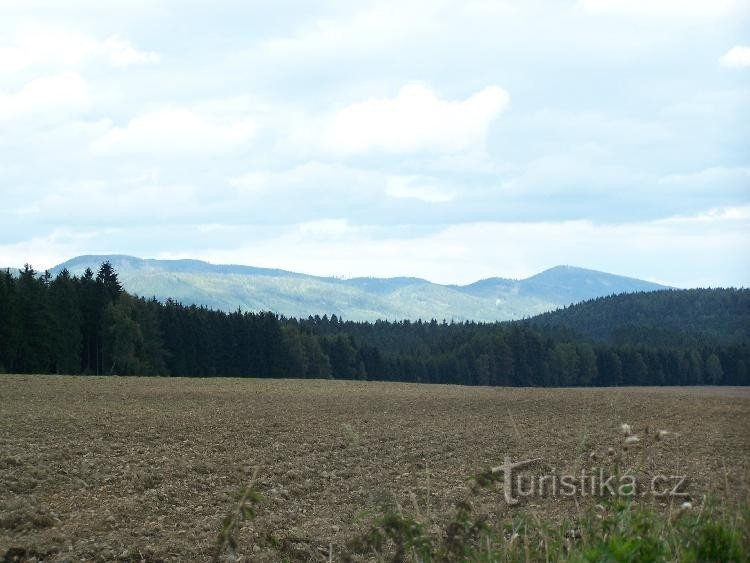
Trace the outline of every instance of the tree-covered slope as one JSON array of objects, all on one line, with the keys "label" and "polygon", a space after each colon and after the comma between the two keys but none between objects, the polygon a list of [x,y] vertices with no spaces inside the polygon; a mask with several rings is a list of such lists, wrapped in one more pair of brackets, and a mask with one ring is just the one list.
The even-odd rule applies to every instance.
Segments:
[{"label": "tree-covered slope", "polygon": [[[228,312],[133,296],[124,291],[113,265],[105,261],[95,273],[89,269],[79,278],[64,270],[55,276],[39,273],[27,266],[16,278],[8,272],[0,274],[0,372],[37,373],[137,374],[142,375],[338,378],[488,385],[552,386],[706,384],[747,385],[750,348],[742,330],[733,334],[737,341],[719,342],[716,326],[745,326],[747,293],[716,290],[698,294],[699,313],[687,317],[673,302],[661,307],[662,316],[643,316],[642,312],[652,313],[647,304],[621,310],[613,319],[625,318],[636,331],[651,327],[663,337],[632,343],[591,342],[590,337],[532,324],[537,321],[495,323],[398,321],[354,322],[327,315],[290,320],[269,312]],[[690,343],[675,326],[692,321]],[[591,307],[609,311],[610,300],[598,300]],[[603,318],[594,310],[590,318]]]},{"label": "tree-covered slope", "polygon": [[130,293],[165,300],[171,298],[182,303],[202,305],[222,310],[272,311],[286,316],[301,317],[326,313],[353,320],[400,319],[433,319],[491,321],[519,319],[547,311],[585,299],[627,291],[650,291],[664,287],[649,282],[573,267],[556,267],[524,280],[492,278],[464,286],[435,284],[419,278],[364,278],[342,279],[307,275],[282,270],[230,265],[215,265],[195,260],[149,260],[125,256],[80,256],[51,269],[53,275],[65,269],[78,276],[88,268],[95,270],[106,260],[118,271],[123,285]]},{"label": "tree-covered slope", "polygon": [[726,343],[747,341],[750,334],[750,289],[716,289],[670,290],[624,294],[597,298],[535,317],[527,321],[530,325],[552,329],[561,327],[587,338],[621,344],[629,343],[634,344],[691,345],[694,341]]}]

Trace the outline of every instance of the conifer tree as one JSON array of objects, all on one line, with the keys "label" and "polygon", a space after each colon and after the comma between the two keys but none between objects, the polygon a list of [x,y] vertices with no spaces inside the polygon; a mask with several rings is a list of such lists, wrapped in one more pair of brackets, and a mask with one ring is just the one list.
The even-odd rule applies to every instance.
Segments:
[{"label": "conifer tree", "polygon": [[74,282],[67,269],[63,269],[50,284],[49,288],[52,323],[50,338],[50,343],[52,359],[52,369],[54,373],[74,374],[79,372],[81,368],[81,354],[83,343],[81,328],[82,320],[78,293]]}]

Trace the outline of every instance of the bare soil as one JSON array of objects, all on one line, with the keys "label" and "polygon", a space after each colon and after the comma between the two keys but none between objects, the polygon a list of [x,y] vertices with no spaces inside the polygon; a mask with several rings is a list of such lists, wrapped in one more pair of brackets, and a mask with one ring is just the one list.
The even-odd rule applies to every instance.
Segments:
[{"label": "bare soil", "polygon": [[[509,457],[514,461],[540,457],[547,468],[574,473],[624,447],[619,425],[627,422],[642,440],[623,453],[623,463],[645,474],[688,475],[686,491],[697,504],[708,494],[725,504],[747,499],[750,470],[750,388],[514,389],[312,380],[195,379],[37,376],[0,376],[0,554],[47,560],[135,560],[209,560],[224,516],[233,508],[232,496],[259,467],[256,485],[264,497],[255,521],[243,523],[238,533],[237,557],[242,560],[327,560],[332,545],[334,554],[378,516],[380,505],[389,500],[436,522],[449,517],[456,503],[467,497],[471,477]],[[581,505],[597,499],[530,498],[513,507],[506,505],[501,486],[480,496],[476,508],[497,519],[520,509],[553,518],[576,515]],[[658,442],[648,439],[660,430],[671,432]],[[664,498],[639,500],[666,507]]]}]

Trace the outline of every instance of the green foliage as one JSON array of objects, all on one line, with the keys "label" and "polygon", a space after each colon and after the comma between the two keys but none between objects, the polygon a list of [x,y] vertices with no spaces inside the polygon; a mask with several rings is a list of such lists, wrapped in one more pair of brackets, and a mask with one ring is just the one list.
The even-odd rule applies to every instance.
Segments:
[{"label": "green foliage", "polygon": [[[350,322],[333,315],[291,320],[268,312],[222,311],[131,296],[124,292],[112,265],[104,262],[96,274],[88,268],[80,278],[62,270],[55,279],[28,266],[15,277],[6,272],[0,276],[0,364],[10,373],[64,373],[145,375],[329,378],[502,386],[566,386],[750,384],[750,337],[736,329],[729,340],[716,337],[716,318],[731,328],[747,318],[748,290],[701,290],[697,293],[672,291],[627,296],[633,308],[629,313],[618,298],[605,298],[528,322],[483,324],[471,322],[403,321]],[[551,328],[551,321],[559,318],[582,322],[611,312],[618,314],[603,322],[614,326],[626,317],[645,331],[639,338],[617,342],[589,341],[565,329]],[[693,326],[689,340],[677,329],[662,330],[656,344],[648,341],[654,319],[642,312],[649,302],[660,312],[666,304],[676,307],[694,296],[698,301],[697,312],[664,313],[666,327],[680,317]],[[703,337],[690,322],[694,317],[709,324]]]},{"label": "green foliage", "polygon": [[358,432],[353,428],[351,424],[345,423],[342,426],[342,428],[346,444],[353,447],[359,445],[360,440],[360,436]]},{"label": "green foliage", "polygon": [[375,520],[366,532],[349,542],[345,560],[353,560],[365,554],[380,561],[446,562],[455,561],[486,562],[513,561],[631,562],[649,561],[738,562],[750,561],[750,506],[719,505],[706,498],[701,506],[684,505],[658,508],[650,504],[640,504],[631,496],[602,499],[602,503],[584,509],[578,518],[556,522],[541,519],[519,507],[502,519],[494,521],[475,511],[474,504],[501,477],[488,468],[472,479],[468,498],[458,504],[452,516],[438,526],[428,527],[429,518],[423,516],[415,504],[416,515],[406,515],[396,503],[381,504],[383,516]]},{"label": "green foliage", "polygon": [[724,374],[720,359],[714,352],[707,357],[705,364],[705,379],[708,384],[719,384],[723,379]]},{"label": "green foliage", "polygon": [[643,345],[694,348],[703,344],[724,345],[748,342],[750,322],[750,289],[691,289],[630,293],[596,298],[551,312],[539,315],[527,321],[529,325],[550,330],[571,331],[580,337],[620,345],[638,346]]},{"label": "green foliage", "polygon": [[118,276],[109,260],[107,260],[101,264],[101,265],[96,278],[97,285],[101,287],[105,298],[112,302],[116,301],[123,292],[122,284],[119,281]]},{"label": "green foliage", "polygon": [[461,503],[452,518],[438,532],[428,533],[424,520],[391,510],[375,521],[367,532],[349,543],[346,559],[351,560],[359,554],[375,554],[376,559],[386,561],[442,562],[457,561],[487,562],[504,561],[649,562],[683,561],[694,562],[749,562],[750,530],[745,520],[733,521],[718,507],[705,507],[698,512],[687,510],[679,511],[671,517],[646,506],[635,506],[629,502],[613,501],[608,504],[587,510],[579,520],[570,520],[557,524],[520,512],[494,524],[475,512],[469,502]]},{"label": "green foliage", "polygon": [[[731,528],[723,521],[713,522],[699,523],[692,527],[693,541],[685,540],[686,548],[683,554],[683,561],[720,561],[727,562],[734,561],[739,562],[748,560],[748,555],[745,550],[748,546],[743,544],[743,535],[739,530]],[[745,536],[744,543],[748,544]]]},{"label": "green foliage", "polygon": [[396,563],[406,561],[410,556],[412,560],[423,561],[433,560],[434,550],[431,539],[426,533],[423,524],[411,518],[393,512],[383,515],[365,535],[351,543],[352,550],[366,553],[371,552],[382,554],[387,551],[392,551],[389,559]]},{"label": "green foliage", "polygon": [[255,520],[257,507],[263,500],[261,495],[254,487],[255,476],[254,474],[252,482],[231,495],[236,501],[235,505],[222,521],[221,529],[218,536],[212,559],[213,562],[218,562],[222,556],[226,551],[233,552],[237,549],[237,541],[236,534],[240,524],[244,521]]},{"label": "green foliage", "polygon": [[50,371],[51,342],[52,332],[52,321],[47,292],[49,281],[48,275],[39,276],[28,263],[21,272],[15,284],[15,326],[11,327],[15,334],[13,339],[15,346],[15,353],[11,363],[12,369],[29,373],[42,373]]},{"label": "green foliage", "polygon": [[50,344],[55,373],[71,374],[80,372],[81,353],[82,349],[81,316],[79,304],[79,298],[75,282],[70,276],[67,270],[63,270],[51,283],[49,287],[49,299],[52,319],[51,336]]},{"label": "green foliage", "polygon": [[337,378],[346,379],[366,379],[366,371],[364,365],[358,355],[356,346],[351,337],[343,334],[339,334],[330,338],[324,338],[322,342],[322,346],[329,358],[332,368],[333,373],[335,373]]},{"label": "green foliage", "polygon": [[106,360],[105,366],[110,366],[107,373],[127,375],[138,374],[140,370],[139,352],[143,346],[143,336],[140,329],[140,325],[132,318],[132,304],[130,299],[121,299],[116,303],[110,303],[107,307],[104,314],[104,322],[106,329],[104,336],[104,356]]}]

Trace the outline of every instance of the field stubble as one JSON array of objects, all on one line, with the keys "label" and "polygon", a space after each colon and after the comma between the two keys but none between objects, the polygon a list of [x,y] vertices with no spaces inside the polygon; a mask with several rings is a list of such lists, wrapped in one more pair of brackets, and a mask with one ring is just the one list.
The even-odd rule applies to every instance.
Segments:
[{"label": "field stubble", "polygon": [[[1,376],[0,385],[0,555],[13,547],[51,560],[208,560],[223,518],[232,505],[232,493],[248,482],[258,466],[257,488],[264,498],[255,521],[242,523],[237,535],[239,557],[262,560],[327,560],[330,544],[335,551],[368,526],[384,502],[392,501],[411,511],[414,506],[436,522],[449,517],[456,504],[466,498],[470,477],[510,456],[515,461],[536,457],[560,471],[577,472],[595,453],[623,440],[618,427],[627,422],[637,434],[662,430],[673,432],[648,455],[648,470],[688,476],[687,490],[695,503],[708,493],[723,502],[746,501],[750,468],[750,389],[731,388],[514,389],[312,380],[193,379]],[[483,494],[476,509],[495,519],[519,510],[553,519],[577,515],[580,503],[568,498],[531,498],[518,507],[507,507],[500,487]]]}]

